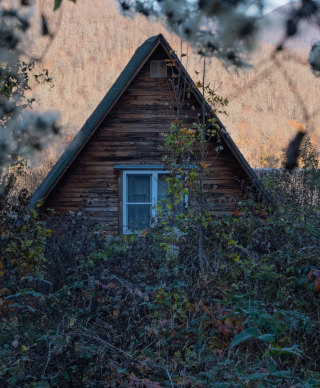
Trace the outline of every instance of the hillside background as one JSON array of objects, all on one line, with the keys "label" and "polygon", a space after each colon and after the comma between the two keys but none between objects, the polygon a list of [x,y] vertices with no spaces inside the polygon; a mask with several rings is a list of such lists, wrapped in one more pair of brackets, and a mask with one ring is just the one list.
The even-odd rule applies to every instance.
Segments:
[{"label": "hillside background", "polygon": [[[62,135],[57,142],[41,159],[38,168],[44,176],[82,126],[124,68],[138,46],[151,36],[162,33],[180,56],[181,50],[181,40],[170,33],[158,22],[151,23],[145,18],[140,16],[132,19],[121,16],[116,2],[103,0],[77,0],[77,4],[64,1],[61,13],[52,11],[52,0],[43,2],[37,2],[34,18],[40,21],[41,11],[47,16],[51,32],[56,32],[56,37],[43,59],[36,67],[48,69],[53,79],[53,87],[35,85],[32,92],[36,99],[35,108],[41,110],[53,109],[61,112]],[[320,112],[320,81],[310,71],[307,64],[308,51],[312,42],[320,39],[320,33],[315,27],[306,25],[299,37],[288,43],[289,50],[280,55],[281,68],[274,65],[270,59],[272,48],[280,41],[283,34],[280,21],[287,8],[295,5],[289,4],[273,11],[261,21],[264,26],[260,37],[259,50],[255,52],[252,59],[253,69],[241,70],[236,73],[231,69],[225,69],[217,59],[210,59],[207,65],[206,82],[219,87],[219,93],[231,101],[228,109],[229,117],[221,117],[232,137],[252,167],[276,167],[280,166],[281,151],[294,135],[298,126],[304,126],[301,101],[314,116],[307,129],[314,144],[319,146],[320,134],[320,127],[317,116]],[[184,43],[181,52],[189,54],[182,59],[184,65],[195,81],[200,81],[203,59]],[[37,44],[32,49],[32,55],[42,55],[47,42],[44,38],[38,38],[40,32],[34,29],[31,34],[37,38]],[[284,72],[291,81],[283,77]],[[201,73],[196,75],[195,70]]]}]

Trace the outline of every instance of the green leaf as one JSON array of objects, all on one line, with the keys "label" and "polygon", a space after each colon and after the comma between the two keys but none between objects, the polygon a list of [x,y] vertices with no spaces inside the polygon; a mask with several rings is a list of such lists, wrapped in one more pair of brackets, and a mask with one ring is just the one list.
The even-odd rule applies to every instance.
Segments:
[{"label": "green leaf", "polygon": [[267,350],[265,351],[263,356],[266,358],[271,358],[272,356],[269,350]]},{"label": "green leaf", "polygon": [[235,336],[231,343],[231,348],[233,348],[238,345],[242,343],[241,342],[245,341],[250,338],[253,337],[258,337],[259,335],[260,334],[258,329],[254,327],[248,327],[248,328],[243,331],[243,332]]},{"label": "green leaf", "polygon": [[258,336],[258,339],[264,341],[269,342],[273,343],[271,342],[275,342],[275,337],[271,334],[266,334]]},{"label": "green leaf", "polygon": [[55,0],[54,3],[54,11],[58,9],[60,6],[62,2],[62,0]]},{"label": "green leaf", "polygon": [[300,278],[297,283],[298,286],[301,286],[308,283],[308,279],[306,278]]},{"label": "green leaf", "polygon": [[35,297],[40,297],[43,295],[39,292],[35,292],[31,294]]},{"label": "green leaf", "polygon": [[277,368],[276,364],[272,362],[271,361],[268,365],[268,371],[271,373],[275,373]]},{"label": "green leaf", "polygon": [[273,372],[272,375],[278,377],[289,378],[291,376],[291,372],[289,371],[275,371],[277,372]]},{"label": "green leaf", "polygon": [[100,259],[101,257],[103,260],[107,260],[108,258],[108,254],[105,252],[99,252]]},{"label": "green leaf", "polygon": [[[239,299],[246,298],[246,297],[255,295],[255,290],[251,290],[251,291],[243,295],[234,295],[234,298]],[[239,310],[241,310],[240,307]]]},{"label": "green leaf", "polygon": [[248,333],[242,332],[234,337],[231,343],[230,349],[238,345],[243,342],[252,337],[252,335]]},{"label": "green leaf", "polygon": [[255,373],[248,376],[249,381],[250,380],[262,380],[270,374],[268,373]]},{"label": "green leaf", "polygon": [[300,357],[302,356],[301,352],[297,345],[292,346],[294,347],[288,348],[284,348],[280,349],[276,348],[271,348],[269,349],[271,353],[276,355],[281,354],[292,354],[296,355]]},{"label": "green leaf", "polygon": [[260,334],[258,329],[254,327],[250,327],[246,329],[242,332],[244,333],[252,335],[250,336],[258,337],[259,335]]}]

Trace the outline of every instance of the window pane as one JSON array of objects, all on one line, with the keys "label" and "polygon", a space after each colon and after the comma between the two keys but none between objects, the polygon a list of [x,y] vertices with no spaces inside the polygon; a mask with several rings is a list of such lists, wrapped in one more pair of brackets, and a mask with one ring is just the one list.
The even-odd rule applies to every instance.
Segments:
[{"label": "window pane", "polygon": [[149,226],[150,225],[151,205],[143,205],[139,204],[137,205],[127,205],[127,212],[128,228],[131,229],[138,228],[143,229]]},{"label": "window pane", "polygon": [[151,175],[144,175],[140,174],[134,175],[135,174],[127,175],[127,201],[128,203],[151,202]]},{"label": "window pane", "polygon": [[167,192],[167,191],[169,184],[164,180],[169,176],[166,174],[158,174],[158,179],[157,200],[160,201],[168,197]]}]

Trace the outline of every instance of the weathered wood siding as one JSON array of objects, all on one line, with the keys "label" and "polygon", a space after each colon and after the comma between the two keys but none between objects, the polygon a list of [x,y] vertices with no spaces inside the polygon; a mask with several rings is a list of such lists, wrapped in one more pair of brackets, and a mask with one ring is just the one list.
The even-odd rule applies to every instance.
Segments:
[{"label": "weathered wood siding", "polygon": [[[118,183],[120,171],[114,169],[114,164],[161,164],[161,159],[164,151],[158,148],[163,142],[163,137],[158,133],[168,131],[170,124],[175,118],[174,105],[172,101],[173,94],[169,82],[166,78],[150,78],[150,59],[165,59],[166,55],[162,48],[158,48],[140,71],[111,111],[96,131],[46,199],[44,207],[55,209],[58,213],[70,210],[75,211],[83,210],[105,225],[107,230],[113,233],[118,233],[119,219],[119,204],[122,200],[118,195]],[[243,170],[230,150],[223,143],[224,149],[216,158],[214,142],[210,142],[208,152],[209,176],[205,178],[206,201],[228,195],[238,198],[243,197],[243,191],[239,182],[247,178]],[[201,112],[201,108],[195,97],[191,96],[180,117],[187,127],[193,123],[197,114]],[[217,209],[234,209],[234,203],[223,203]],[[171,72],[168,68],[168,79]]]}]

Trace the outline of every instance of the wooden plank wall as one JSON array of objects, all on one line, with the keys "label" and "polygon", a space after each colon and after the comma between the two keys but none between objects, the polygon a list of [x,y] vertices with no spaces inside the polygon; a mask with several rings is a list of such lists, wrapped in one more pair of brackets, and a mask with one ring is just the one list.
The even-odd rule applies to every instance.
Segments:
[{"label": "wooden plank wall", "polygon": [[[114,234],[118,234],[118,204],[122,201],[118,196],[118,178],[121,171],[113,169],[115,164],[160,164],[164,152],[158,148],[163,144],[163,137],[158,133],[167,131],[175,117],[172,89],[167,78],[150,78],[150,59],[164,59],[168,57],[160,46],[143,67],[103,122],[58,183],[49,195],[45,202],[44,208],[53,208],[58,213],[69,211],[85,211],[96,220],[104,224],[107,230]],[[240,165],[229,149],[223,143],[224,149],[215,160],[215,142],[210,142],[208,155],[209,173],[205,180],[206,202],[228,195],[233,196],[235,200],[243,199],[244,194],[240,184],[236,179],[243,180],[247,178]],[[186,126],[192,125],[201,108],[192,94],[181,114],[181,118]],[[221,202],[216,210],[232,210],[235,206],[233,202]],[[167,71],[169,79],[171,71]]]}]

